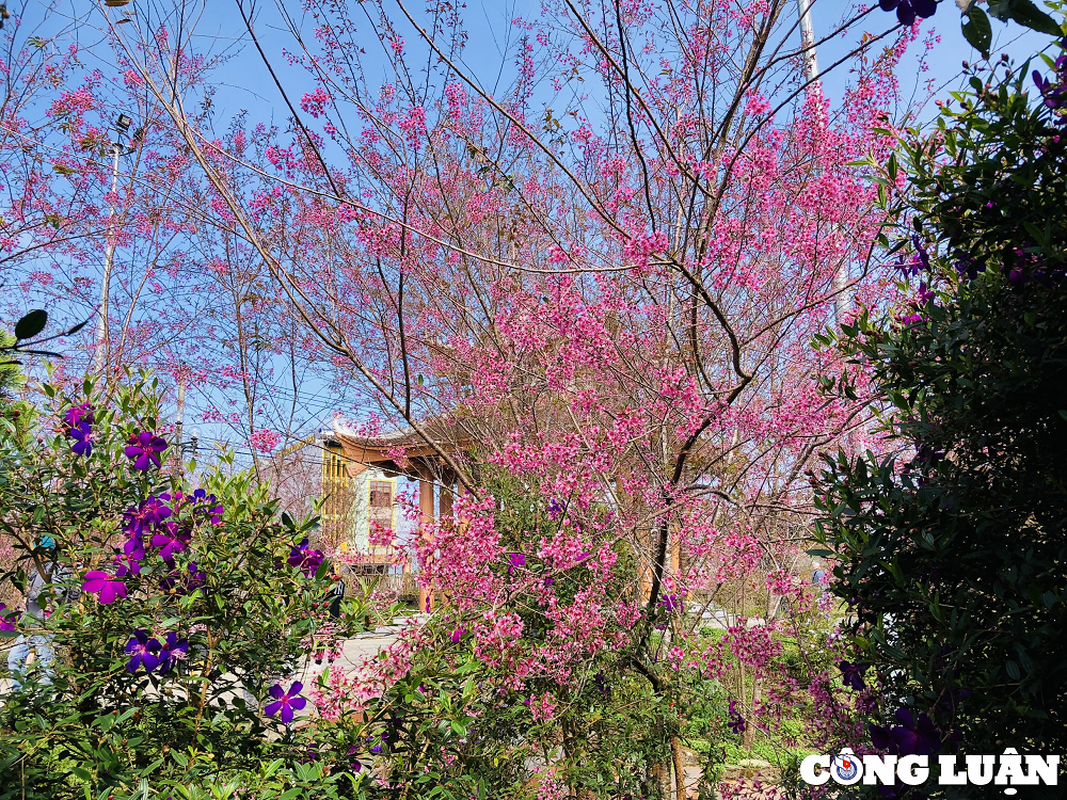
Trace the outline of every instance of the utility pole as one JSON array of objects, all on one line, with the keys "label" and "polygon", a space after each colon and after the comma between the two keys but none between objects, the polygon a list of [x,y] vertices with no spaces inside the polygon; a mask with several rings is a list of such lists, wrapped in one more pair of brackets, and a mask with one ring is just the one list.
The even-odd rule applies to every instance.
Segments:
[{"label": "utility pole", "polygon": [[179,479],[183,479],[184,465],[183,428],[185,395],[185,378],[183,373],[179,378],[177,400],[177,410],[175,427],[176,449],[178,456],[178,469]]},{"label": "utility pole", "polygon": [[114,227],[116,211],[115,198],[118,186],[119,158],[134,152],[144,135],[144,128],[139,128],[133,135],[133,145],[123,145],[122,140],[132,124],[132,119],[124,114],[119,114],[115,120],[114,127],[118,134],[108,151],[112,156],[112,178],[110,190],[110,208],[101,287],[100,307],[96,331],[92,373],[106,382],[109,377],[110,351],[109,338],[109,303],[110,283],[115,251],[115,234]]},{"label": "utility pole", "polygon": [[804,49],[804,66],[805,79],[810,81],[819,79],[819,74],[814,35],[811,21],[809,0],[798,0],[798,9],[802,48]]},{"label": "utility pole", "polygon": [[[821,86],[813,28],[811,20],[810,0],[797,0],[804,64],[804,74],[805,80],[812,83],[812,88]],[[849,265],[844,260],[836,271],[833,282],[835,305],[835,321],[839,327],[850,309],[850,305],[847,295],[847,288],[850,281]]]}]

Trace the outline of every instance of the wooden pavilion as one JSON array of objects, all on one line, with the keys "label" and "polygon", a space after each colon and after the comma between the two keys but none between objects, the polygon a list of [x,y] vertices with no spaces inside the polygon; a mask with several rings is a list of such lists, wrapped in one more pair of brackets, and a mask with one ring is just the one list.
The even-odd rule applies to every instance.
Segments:
[{"label": "wooden pavilion", "polygon": [[[424,521],[447,520],[452,518],[456,479],[440,455],[440,451],[457,452],[456,440],[444,431],[431,429],[432,444],[410,427],[375,436],[360,435],[338,419],[331,430],[324,463],[324,493],[327,489],[327,475],[355,479],[371,468],[381,469],[386,475],[403,476],[418,482],[419,509]],[[417,592],[420,611],[433,611],[439,600],[436,593],[421,586]],[[376,551],[371,548],[370,561],[386,563],[392,559],[392,553]],[[330,513],[343,514],[343,508],[331,509],[327,503],[324,513],[326,525],[331,524]],[[405,563],[405,574],[410,569]]]}]

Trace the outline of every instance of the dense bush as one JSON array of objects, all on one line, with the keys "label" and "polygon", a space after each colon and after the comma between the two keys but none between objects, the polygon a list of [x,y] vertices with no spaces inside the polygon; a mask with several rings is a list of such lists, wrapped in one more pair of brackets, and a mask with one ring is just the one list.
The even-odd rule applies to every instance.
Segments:
[{"label": "dense bush", "polygon": [[326,588],[322,556],[305,545],[314,521],[296,522],[277,510],[246,472],[209,470],[187,485],[161,431],[155,382],[120,390],[110,403],[85,382],[83,397],[71,398],[46,385],[51,407],[41,411],[42,435],[37,446],[22,448],[10,437],[0,439],[2,532],[15,554],[2,577],[24,589],[35,571],[48,576],[39,603],[52,612],[42,624],[28,615],[5,617],[3,636],[45,637],[58,652],[53,675],[35,667],[26,671],[23,689],[8,696],[0,716],[0,798],[185,797],[217,796],[229,784],[256,796],[276,796],[288,788],[314,784],[317,798],[353,791],[360,778],[337,770],[325,778],[323,764],[298,765],[307,737],[288,724],[302,704],[289,677],[306,651]]},{"label": "dense bush", "polygon": [[[826,459],[819,538],[838,560],[833,591],[853,609],[857,665],[844,665],[855,686],[878,683],[885,715],[869,727],[875,748],[896,752],[999,752],[1010,745],[1022,752],[1058,753],[1067,743],[1067,494],[1063,455],[1067,450],[1067,138],[1062,119],[1067,58],[1059,57],[1050,77],[1002,64],[973,71],[969,91],[944,108],[935,131],[903,147],[910,188],[898,219],[917,233],[906,241],[912,260],[899,262],[913,289],[910,306],[887,324],[863,316],[845,328],[841,342],[881,385],[885,428],[898,448],[889,455]],[[889,164],[885,180],[897,180],[895,161]]]}]

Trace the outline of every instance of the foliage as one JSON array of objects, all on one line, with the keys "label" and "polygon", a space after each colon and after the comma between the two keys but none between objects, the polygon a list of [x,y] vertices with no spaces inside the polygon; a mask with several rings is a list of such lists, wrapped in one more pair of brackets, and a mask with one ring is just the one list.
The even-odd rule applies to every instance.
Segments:
[{"label": "foliage", "polygon": [[[1061,752],[1067,741],[1067,652],[1062,632],[1067,621],[1067,488],[1061,463],[1067,442],[1067,183],[1064,176],[1067,144],[1053,91],[1063,85],[1063,61],[1049,62],[1056,69],[1050,86],[1035,74],[1044,103],[1027,96],[1028,69],[1001,65],[973,71],[970,91],[956,95],[958,103],[944,109],[934,133],[906,141],[903,150],[911,187],[897,220],[914,225],[913,258],[899,267],[921,282],[910,306],[894,320],[879,323],[864,315],[844,330],[840,345],[874,375],[883,400],[885,429],[896,450],[884,456],[826,458],[818,538],[839,560],[832,589],[854,613],[855,661],[885,697],[885,720],[900,706],[911,711],[911,747],[989,753],[1010,745],[1022,752]],[[870,728],[875,746],[900,751],[908,725],[906,715]]]},{"label": "foliage", "polygon": [[[87,379],[82,397],[72,398],[46,384],[49,405],[41,414],[43,443],[25,451],[4,440],[0,457],[7,467],[0,495],[3,535],[14,543],[15,558],[2,577],[23,587],[34,570],[50,576],[39,603],[53,612],[43,623],[26,614],[5,635],[48,636],[59,653],[54,676],[30,669],[23,690],[7,697],[0,732],[0,797],[215,797],[228,784],[241,786],[241,797],[311,796],[283,793],[290,787],[315,786],[315,797],[352,796],[353,782],[340,773],[324,778],[295,763],[307,737],[271,717],[269,690],[278,680],[288,686],[321,611],[326,564],[306,570],[306,553],[296,546],[316,523],[281,516],[247,472],[201,474],[197,489],[188,488],[178,464],[169,458],[159,468],[144,454],[139,442],[160,443],[152,452],[169,455],[160,430],[158,384],[143,380],[118,392],[110,406]],[[72,586],[85,589],[75,600]]]},{"label": "foliage", "polygon": [[[16,397],[16,393],[25,384],[25,379],[17,364],[6,363],[0,365],[0,438],[12,440],[13,443],[24,446],[33,424],[33,408],[31,404]],[[14,344],[14,338],[0,334],[0,349],[7,345]]]}]

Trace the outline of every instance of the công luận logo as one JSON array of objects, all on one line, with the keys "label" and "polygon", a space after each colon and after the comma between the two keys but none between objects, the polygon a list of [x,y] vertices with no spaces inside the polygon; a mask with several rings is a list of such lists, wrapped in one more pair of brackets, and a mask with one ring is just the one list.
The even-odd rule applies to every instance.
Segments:
[{"label": "c\u00f4ng lu\u1eadn logo", "polygon": [[861,783],[865,785],[896,785],[917,786],[930,781],[932,768],[936,767],[935,783],[940,786],[987,785],[1009,796],[1017,794],[1016,786],[1058,785],[1060,755],[1021,755],[1013,748],[1007,748],[1002,755],[939,755],[932,763],[930,755],[856,755],[852,749],[844,748],[836,755],[811,755],[802,760],[800,772],[802,780],[809,785],[822,785],[831,780],[840,785],[849,786]]}]

